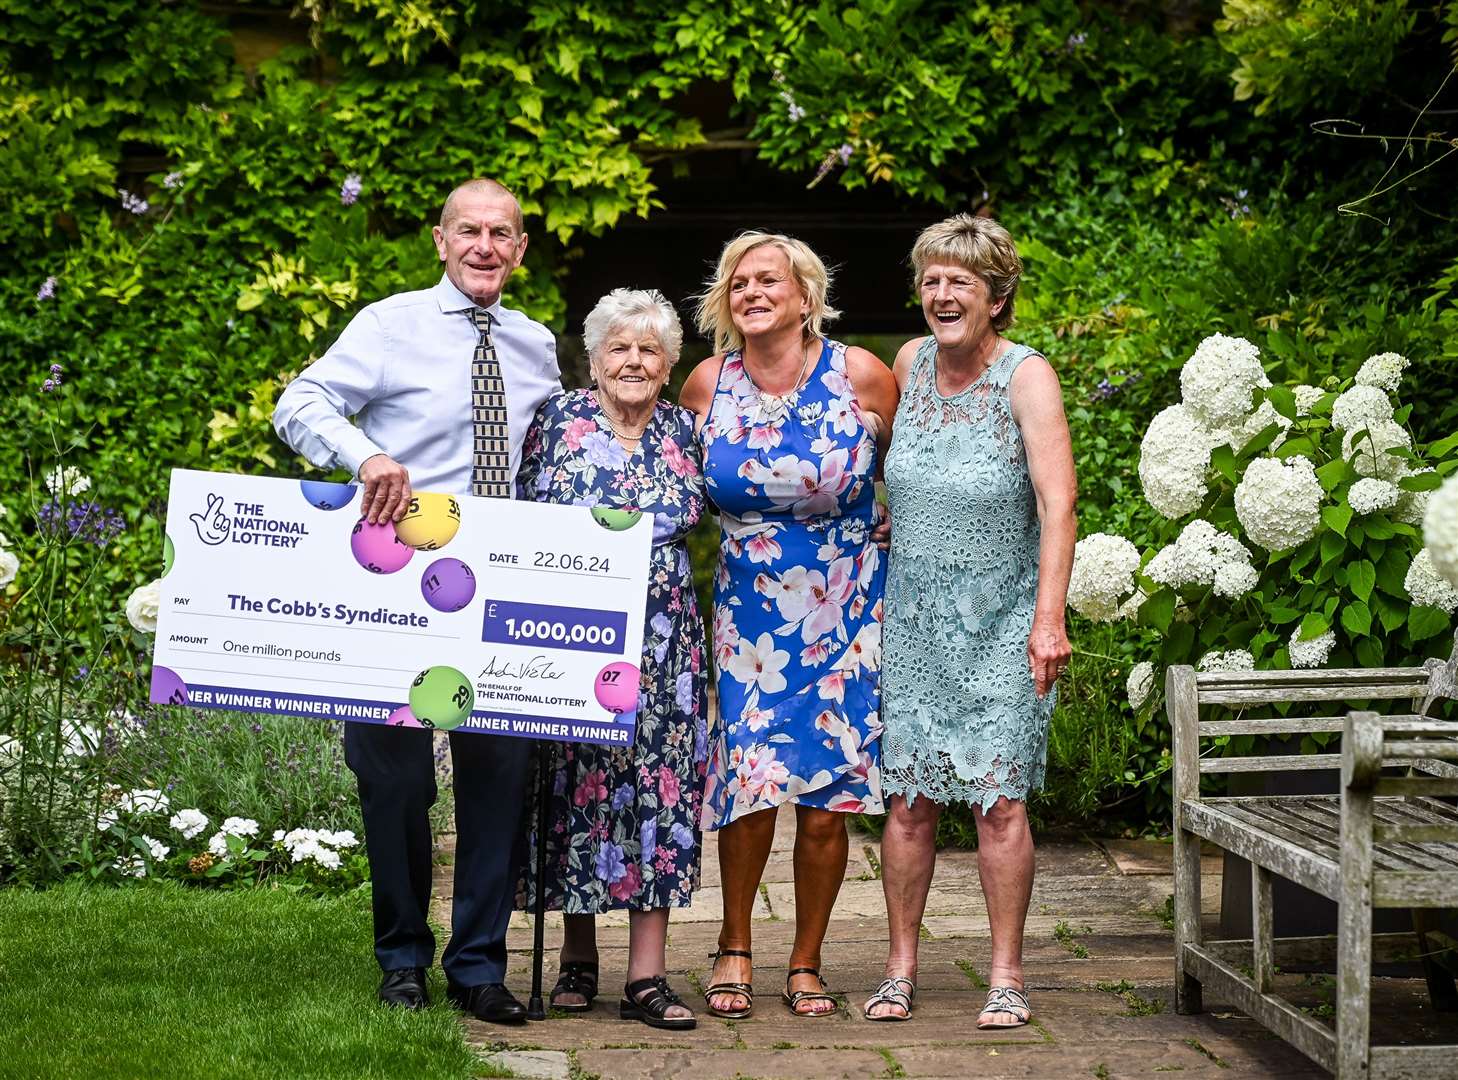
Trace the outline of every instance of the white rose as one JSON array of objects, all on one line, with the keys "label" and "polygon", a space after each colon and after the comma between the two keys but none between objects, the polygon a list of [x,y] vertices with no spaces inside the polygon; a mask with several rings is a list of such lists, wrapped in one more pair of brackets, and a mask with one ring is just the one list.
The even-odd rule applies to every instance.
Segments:
[{"label": "white rose", "polygon": [[153,860],[162,860],[169,854],[170,848],[162,844],[157,840],[149,836],[144,835],[141,838],[146,845]]},{"label": "white rose", "polygon": [[221,827],[221,831],[225,834],[241,837],[251,837],[258,835],[259,825],[255,820],[238,817],[227,817]]},{"label": "white rose", "polygon": [[19,565],[19,561],[17,557],[12,551],[0,548],[0,588],[9,585],[17,576]]},{"label": "white rose", "polygon": [[160,580],[156,580],[135,589],[128,598],[125,606],[126,616],[130,624],[137,630],[144,633],[155,633],[160,602]]},{"label": "white rose", "polygon": [[193,808],[177,811],[169,820],[170,827],[180,833],[184,839],[190,840],[201,832],[209,824],[209,819],[198,809]]}]

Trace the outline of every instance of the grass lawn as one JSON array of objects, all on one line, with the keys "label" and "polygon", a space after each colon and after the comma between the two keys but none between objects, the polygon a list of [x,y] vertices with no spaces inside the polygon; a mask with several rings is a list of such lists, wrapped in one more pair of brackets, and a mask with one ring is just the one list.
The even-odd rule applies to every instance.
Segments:
[{"label": "grass lawn", "polygon": [[126,889],[68,886],[43,892],[0,889],[0,1075],[31,1078],[252,1077],[364,1077],[463,1078],[487,1071],[465,1043],[437,971],[431,986],[434,1007],[416,1015],[375,1007],[378,970],[372,956],[368,898],[362,894],[320,901],[270,889],[218,892],[149,883]]}]

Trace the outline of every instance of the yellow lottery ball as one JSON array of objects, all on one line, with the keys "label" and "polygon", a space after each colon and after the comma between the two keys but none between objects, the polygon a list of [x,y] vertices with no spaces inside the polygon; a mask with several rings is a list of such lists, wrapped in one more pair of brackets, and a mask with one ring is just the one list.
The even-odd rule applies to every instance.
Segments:
[{"label": "yellow lottery ball", "polygon": [[396,534],[403,543],[418,550],[436,550],[443,547],[453,539],[459,529],[461,518],[460,502],[456,497],[442,493],[420,492],[412,496],[406,515],[396,526]]}]

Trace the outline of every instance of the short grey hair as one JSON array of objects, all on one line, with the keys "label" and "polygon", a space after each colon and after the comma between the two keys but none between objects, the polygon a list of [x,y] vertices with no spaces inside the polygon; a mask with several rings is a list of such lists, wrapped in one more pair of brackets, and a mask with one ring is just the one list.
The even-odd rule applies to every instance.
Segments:
[{"label": "short grey hair", "polygon": [[618,288],[603,296],[584,321],[584,342],[590,361],[595,360],[604,344],[615,331],[627,330],[637,335],[650,335],[657,339],[672,366],[679,359],[683,338],[683,329],[676,309],[660,291]]},{"label": "short grey hair", "polygon": [[911,254],[915,288],[920,288],[925,268],[932,263],[946,263],[961,266],[982,278],[987,283],[992,300],[1005,300],[1004,307],[989,321],[999,332],[1012,324],[1014,317],[1014,302],[1023,267],[1015,245],[1008,231],[995,219],[960,213],[928,227],[918,236]]}]

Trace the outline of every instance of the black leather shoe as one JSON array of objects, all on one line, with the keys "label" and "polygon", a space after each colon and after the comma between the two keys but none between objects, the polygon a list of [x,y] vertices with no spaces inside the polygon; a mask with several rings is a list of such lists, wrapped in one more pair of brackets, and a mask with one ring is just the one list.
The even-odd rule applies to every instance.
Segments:
[{"label": "black leather shoe", "polygon": [[381,1004],[415,1010],[425,1009],[430,1003],[425,983],[425,972],[423,968],[417,967],[385,970],[378,993]]},{"label": "black leather shoe", "polygon": [[524,1023],[527,1019],[525,1006],[513,996],[503,983],[496,983],[465,987],[448,984],[447,997],[454,1005],[483,1021],[501,1024],[513,1024]]}]

